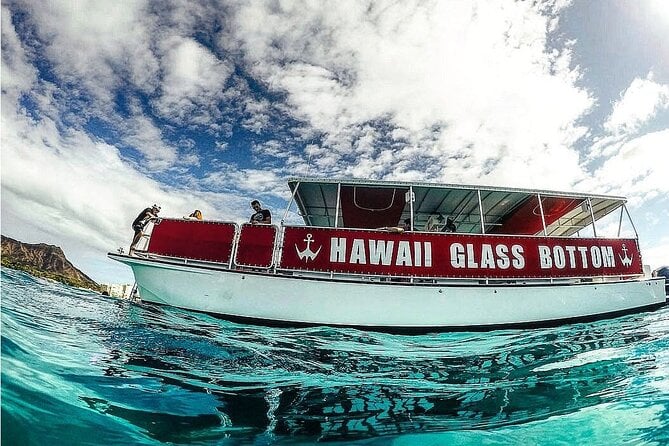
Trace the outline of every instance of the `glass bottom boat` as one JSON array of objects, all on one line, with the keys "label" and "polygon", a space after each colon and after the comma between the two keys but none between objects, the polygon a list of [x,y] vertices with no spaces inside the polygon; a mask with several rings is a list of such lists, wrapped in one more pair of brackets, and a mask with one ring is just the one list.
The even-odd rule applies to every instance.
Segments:
[{"label": "glass bottom boat", "polygon": [[[221,315],[229,319],[276,325],[332,325],[396,331],[467,330],[520,326],[552,325],[650,310],[666,304],[664,278],[649,278],[644,272],[637,236],[623,197],[493,187],[353,180],[304,179],[290,179],[291,199],[280,225],[241,224],[230,222],[163,218],[154,220],[144,247],[133,256],[109,253],[109,257],[132,267],[142,300]],[[615,229],[617,222],[617,236],[598,234],[598,228]],[[621,237],[624,219],[634,236]]]}]

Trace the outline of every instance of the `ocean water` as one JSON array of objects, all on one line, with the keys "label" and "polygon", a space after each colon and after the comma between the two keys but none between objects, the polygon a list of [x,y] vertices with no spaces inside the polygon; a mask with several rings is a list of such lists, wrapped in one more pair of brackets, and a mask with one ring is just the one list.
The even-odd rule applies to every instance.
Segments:
[{"label": "ocean water", "polygon": [[291,329],[234,324],[208,315],[171,308],[111,299],[2,268],[2,445],[107,445],[111,444],[284,445],[330,442],[359,445],[566,445],[669,444],[669,309],[603,321],[543,329],[494,331],[485,333],[441,333],[407,336],[323,327]]}]

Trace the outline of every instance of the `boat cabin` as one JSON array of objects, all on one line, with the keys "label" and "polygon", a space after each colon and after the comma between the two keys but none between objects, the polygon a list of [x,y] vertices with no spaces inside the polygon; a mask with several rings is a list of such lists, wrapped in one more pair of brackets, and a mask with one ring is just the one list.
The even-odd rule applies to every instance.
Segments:
[{"label": "boat cabin", "polygon": [[[487,234],[571,236],[590,226],[597,237],[593,223],[617,210],[621,212],[621,225],[626,198],[622,197],[504,188],[423,183],[391,183],[380,181],[345,181],[314,179],[292,179],[288,183],[305,225],[319,227],[370,229],[398,227],[407,219],[411,222],[411,231],[446,230],[444,226],[447,218],[451,218],[457,227],[455,232],[467,234]],[[428,224],[431,218],[437,221],[434,227]]]}]

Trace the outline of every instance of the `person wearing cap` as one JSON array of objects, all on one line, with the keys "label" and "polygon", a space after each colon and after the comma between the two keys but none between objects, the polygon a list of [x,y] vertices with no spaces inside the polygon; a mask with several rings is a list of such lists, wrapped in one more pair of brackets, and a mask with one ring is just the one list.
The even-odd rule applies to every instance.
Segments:
[{"label": "person wearing cap", "polygon": [[161,210],[160,206],[155,204],[151,207],[148,207],[141,211],[137,217],[132,224],[132,228],[135,232],[129,251],[129,255],[133,254],[135,250],[135,246],[139,241],[143,234],[143,230],[147,223],[153,218],[157,218],[158,214]]}]

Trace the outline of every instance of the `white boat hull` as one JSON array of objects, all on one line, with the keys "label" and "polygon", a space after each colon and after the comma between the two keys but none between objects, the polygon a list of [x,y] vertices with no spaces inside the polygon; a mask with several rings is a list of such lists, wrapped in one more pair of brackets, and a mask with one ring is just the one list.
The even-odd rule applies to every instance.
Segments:
[{"label": "white boat hull", "polygon": [[112,258],[132,266],[142,300],[231,317],[287,324],[307,324],[402,329],[449,328],[460,329],[557,323],[581,319],[588,319],[658,307],[666,302],[663,278],[658,279],[580,284],[504,285],[452,285],[343,281],[226,270],[111,254]]}]

